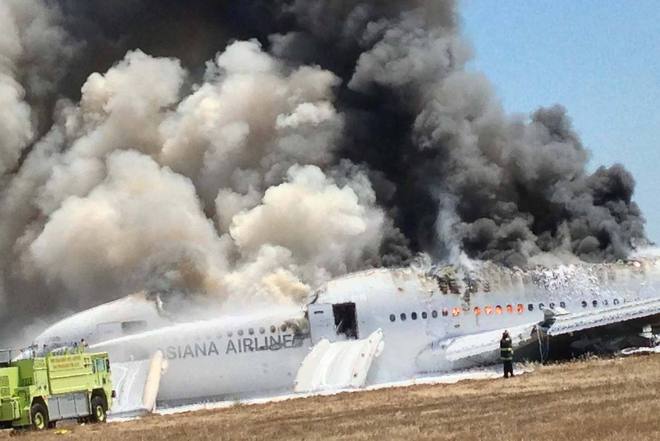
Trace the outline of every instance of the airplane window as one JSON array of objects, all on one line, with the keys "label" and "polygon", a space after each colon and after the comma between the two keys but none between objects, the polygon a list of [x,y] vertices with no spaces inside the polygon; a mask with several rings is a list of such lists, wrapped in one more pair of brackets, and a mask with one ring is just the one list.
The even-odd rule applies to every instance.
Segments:
[{"label": "airplane window", "polygon": [[277,329],[276,326],[272,325],[270,327],[270,331],[271,333],[275,333]]},{"label": "airplane window", "polygon": [[585,308],[587,307],[587,302],[583,300],[581,303],[582,307]]},{"label": "airplane window", "polygon": [[492,306],[489,305],[485,307],[485,312],[487,315],[491,315],[493,313],[493,309]]},{"label": "airplane window", "polygon": [[508,313],[512,313],[513,311],[513,306],[509,304],[509,305],[506,306],[506,309]]},{"label": "airplane window", "polygon": [[233,336],[233,332],[229,331],[227,334],[228,337],[232,337]]},{"label": "airplane window", "polygon": [[417,314],[416,312],[412,312],[411,315],[411,319],[413,320],[417,320]]},{"label": "airplane window", "polygon": [[566,306],[565,302],[561,301],[560,303],[560,307],[563,308],[567,307]]},{"label": "airplane window", "polygon": [[474,314],[478,316],[481,314],[481,308],[479,307],[475,307],[474,310]]},{"label": "airplane window", "polygon": [[389,318],[391,322],[395,322],[396,318],[394,314],[390,314]]},{"label": "airplane window", "polygon": [[619,300],[615,298],[613,301],[614,306],[615,305],[618,305],[619,304]]},{"label": "airplane window", "polygon": [[283,332],[285,332],[287,328],[287,325],[286,324],[282,324],[280,327],[280,331]]},{"label": "airplane window", "polygon": [[534,305],[532,304],[528,304],[528,309],[529,311],[533,311],[534,309]]},{"label": "airplane window", "polygon": [[604,299],[603,301],[603,305],[606,306],[608,305],[608,299]]},{"label": "airplane window", "polygon": [[598,306],[598,302],[597,300],[593,300],[592,305],[594,306],[592,307],[596,307]]},{"label": "airplane window", "polygon": [[243,336],[244,333],[243,330],[238,330],[237,333],[239,336]]},{"label": "airplane window", "polygon": [[432,313],[432,318],[437,318],[438,316],[438,314],[436,310],[433,310]]},{"label": "airplane window", "polygon": [[406,319],[406,315],[405,313],[401,313],[400,316],[401,321],[405,321]]},{"label": "airplane window", "polygon": [[216,336],[216,339],[220,339],[222,338],[222,334],[218,333]]},{"label": "airplane window", "polygon": [[550,309],[555,309],[555,303],[550,303],[549,305]]},{"label": "airplane window", "polygon": [[546,307],[545,306],[544,303],[539,303],[539,309],[542,310]]},{"label": "airplane window", "polygon": [[422,319],[427,319],[428,315],[427,312],[422,312]]},{"label": "airplane window", "polygon": [[460,308],[455,307],[455,308],[452,309],[452,316],[454,316],[455,317],[460,315]]},{"label": "airplane window", "polygon": [[500,314],[502,314],[502,307],[499,305],[498,304],[495,308],[495,313],[499,315]]},{"label": "airplane window", "polygon": [[442,313],[443,316],[448,316],[448,310],[447,308],[443,308]]},{"label": "airplane window", "polygon": [[254,335],[254,330],[253,328],[249,328],[248,332],[250,336],[251,335]]},{"label": "airplane window", "polygon": [[265,334],[265,329],[262,327],[259,328],[259,333],[261,334]]},{"label": "airplane window", "polygon": [[524,311],[524,305],[522,304],[517,304],[516,309],[517,313],[523,313]]}]

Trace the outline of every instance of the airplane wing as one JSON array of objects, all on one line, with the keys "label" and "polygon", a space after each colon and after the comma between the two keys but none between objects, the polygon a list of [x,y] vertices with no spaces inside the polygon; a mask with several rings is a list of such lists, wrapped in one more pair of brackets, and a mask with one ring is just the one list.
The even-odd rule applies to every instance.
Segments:
[{"label": "airplane wing", "polygon": [[[475,356],[499,351],[499,345],[504,329],[496,330],[446,339],[437,343],[444,351],[446,359],[450,361],[456,361]],[[507,328],[511,337],[514,348],[522,346],[536,339],[534,332],[537,323],[529,323],[521,326]]]},{"label": "airplane wing", "polygon": [[557,315],[552,318],[555,321],[545,328],[545,333],[552,337],[581,331],[593,328],[617,324],[623,322],[652,316],[660,314],[660,298],[627,302],[619,305],[615,305],[605,308],[591,309],[587,311],[579,313],[570,313],[562,315]]},{"label": "airplane wing", "polygon": [[326,339],[319,341],[310,352],[301,364],[295,380],[295,392],[309,392],[334,389],[357,388],[364,386],[366,378],[374,358],[380,354],[383,348],[383,332],[379,329],[365,339],[340,341],[331,343]]}]

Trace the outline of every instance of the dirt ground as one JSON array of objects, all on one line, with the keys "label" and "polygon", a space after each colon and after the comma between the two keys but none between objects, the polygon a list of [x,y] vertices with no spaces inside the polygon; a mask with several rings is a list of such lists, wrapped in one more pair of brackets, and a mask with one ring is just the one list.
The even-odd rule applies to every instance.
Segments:
[{"label": "dirt ground", "polygon": [[401,439],[456,440],[546,440],[559,441],[660,440],[660,355],[618,359],[582,361],[536,368],[535,372],[511,379],[467,381],[452,385],[417,386],[299,399],[260,405],[239,405],[219,410],[209,410],[165,416],[152,416],[129,422],[82,426],[66,425],[67,433],[49,432],[0,431],[0,441],[12,439],[33,440],[116,440],[129,441],[170,439],[175,440],[378,440]]}]

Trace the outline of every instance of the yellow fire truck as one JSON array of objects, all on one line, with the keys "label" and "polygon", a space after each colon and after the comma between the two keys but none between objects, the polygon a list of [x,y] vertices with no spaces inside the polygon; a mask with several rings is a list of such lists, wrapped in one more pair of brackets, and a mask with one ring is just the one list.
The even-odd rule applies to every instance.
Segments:
[{"label": "yellow fire truck", "polygon": [[89,353],[77,349],[57,354],[43,354],[43,356],[29,356],[23,351],[21,356],[13,360],[11,351],[0,351],[0,427],[7,428],[31,427],[37,430],[55,427],[56,422],[65,419],[76,419],[80,421],[105,422],[114,396],[111,379],[109,358],[107,353]]}]

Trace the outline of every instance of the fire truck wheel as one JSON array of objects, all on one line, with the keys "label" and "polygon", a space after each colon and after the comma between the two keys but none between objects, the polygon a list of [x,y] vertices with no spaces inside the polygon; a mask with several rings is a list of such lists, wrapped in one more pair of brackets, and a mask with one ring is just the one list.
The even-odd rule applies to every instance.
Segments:
[{"label": "fire truck wheel", "polygon": [[107,414],[104,401],[102,397],[98,396],[94,396],[91,400],[91,412],[92,410],[91,418],[93,422],[98,423],[102,423],[106,422],[107,418]]},{"label": "fire truck wheel", "polygon": [[49,424],[48,417],[47,409],[42,403],[36,403],[32,405],[30,412],[32,424],[32,428],[35,430],[43,430],[47,428]]}]

